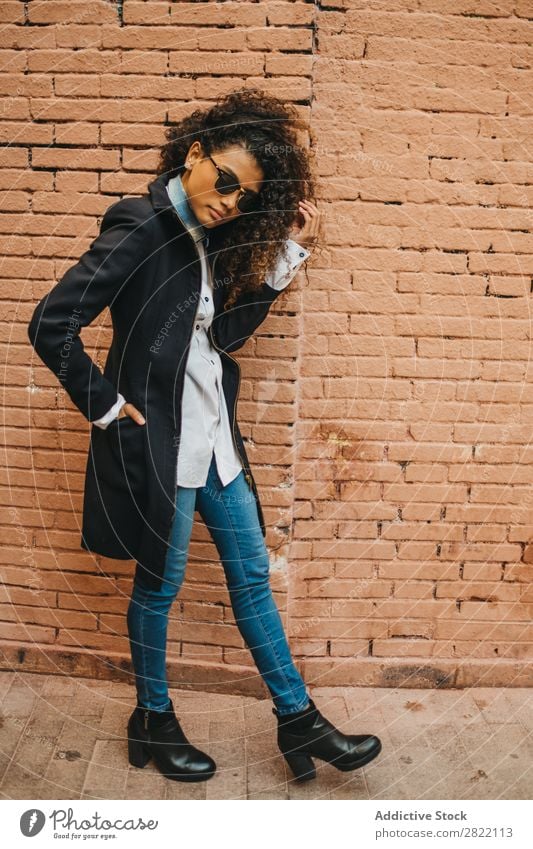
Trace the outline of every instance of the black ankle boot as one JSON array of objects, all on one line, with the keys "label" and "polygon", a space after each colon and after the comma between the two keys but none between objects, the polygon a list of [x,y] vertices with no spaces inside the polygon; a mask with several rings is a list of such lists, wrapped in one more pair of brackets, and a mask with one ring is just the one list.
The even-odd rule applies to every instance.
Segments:
[{"label": "black ankle boot", "polygon": [[380,739],[373,735],[345,735],[337,729],[321,714],[311,699],[306,709],[297,713],[280,716],[275,708],[271,708],[278,720],[278,745],[294,775],[299,782],[316,778],[316,769],[311,756],[327,761],[341,771],[350,771],[365,765],[378,755],[382,747]]},{"label": "black ankle boot", "polygon": [[128,724],[128,749],[129,761],[133,766],[142,768],[153,758],[155,765],[167,778],[180,781],[200,781],[210,779],[215,773],[216,765],[213,759],[189,743],[175,715],[172,701],[170,700],[167,709],[161,712],[148,709],[138,704],[130,717]]}]

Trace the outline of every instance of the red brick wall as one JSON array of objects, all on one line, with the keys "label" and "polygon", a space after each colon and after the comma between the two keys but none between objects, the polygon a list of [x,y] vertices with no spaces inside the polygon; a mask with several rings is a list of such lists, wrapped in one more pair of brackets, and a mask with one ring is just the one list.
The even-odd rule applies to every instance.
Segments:
[{"label": "red brick wall", "polygon": [[[118,196],[143,193],[152,176],[165,124],[242,83],[260,86],[296,103],[309,124],[327,245],[296,278],[283,308],[274,308],[263,328],[238,354],[242,368],[239,418],[262,497],[272,558],[272,583],[295,652],[308,683],[401,686],[532,684],[531,429],[533,418],[530,359],[533,240],[531,235],[532,7],[527,1],[378,0],[312,3],[32,2],[0,2],[0,61],[3,102],[1,193],[5,461],[3,465],[0,630],[3,665],[99,676],[124,674],[129,658],[125,617],[134,563],[101,558],[79,549],[82,492],[89,426],[28,344],[26,328],[34,306],[96,237],[99,217]],[[168,654],[174,680],[205,685],[229,679],[229,690],[259,691],[262,686],[234,622],[220,564],[205,527],[196,517],[186,581],[173,609]],[[110,338],[107,313],[82,334],[86,347],[102,368]]]}]

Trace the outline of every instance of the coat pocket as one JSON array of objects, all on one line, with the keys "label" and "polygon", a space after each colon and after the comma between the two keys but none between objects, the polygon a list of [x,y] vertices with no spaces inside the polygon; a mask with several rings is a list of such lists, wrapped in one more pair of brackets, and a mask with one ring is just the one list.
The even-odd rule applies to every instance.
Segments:
[{"label": "coat pocket", "polygon": [[99,477],[106,481],[115,489],[126,489],[139,496],[146,486],[146,471],[145,442],[146,424],[142,425],[137,424],[129,415],[113,420],[102,433],[106,440],[106,450],[101,458],[102,462],[96,470]]}]

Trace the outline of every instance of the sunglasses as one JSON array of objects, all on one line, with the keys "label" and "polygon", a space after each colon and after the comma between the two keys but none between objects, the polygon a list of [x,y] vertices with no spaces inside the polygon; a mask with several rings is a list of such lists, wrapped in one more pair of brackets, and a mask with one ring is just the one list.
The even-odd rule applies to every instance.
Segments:
[{"label": "sunglasses", "polygon": [[219,167],[210,154],[206,155],[211,161],[218,172],[218,176],[215,182],[215,188],[221,195],[228,195],[232,194],[237,190],[244,192],[239,198],[237,202],[237,207],[240,212],[246,213],[258,208],[259,204],[259,193],[249,191],[242,188],[235,175],[228,172]]}]

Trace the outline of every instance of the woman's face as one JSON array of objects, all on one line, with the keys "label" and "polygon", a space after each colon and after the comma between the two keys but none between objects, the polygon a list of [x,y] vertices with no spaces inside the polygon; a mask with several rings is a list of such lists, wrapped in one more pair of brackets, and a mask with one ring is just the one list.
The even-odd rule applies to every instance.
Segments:
[{"label": "woman's face", "polygon": [[[189,202],[199,222],[206,228],[212,228],[232,220],[243,214],[237,207],[237,202],[243,193],[237,189],[231,194],[221,195],[215,188],[215,183],[219,175],[215,166],[209,157],[204,152],[199,142],[195,141],[189,149],[184,162],[190,166],[182,172],[182,183],[187,194]],[[253,156],[241,146],[234,145],[219,151],[212,151],[211,155],[219,168],[231,174],[244,190],[257,193],[260,191],[264,173]]]}]

